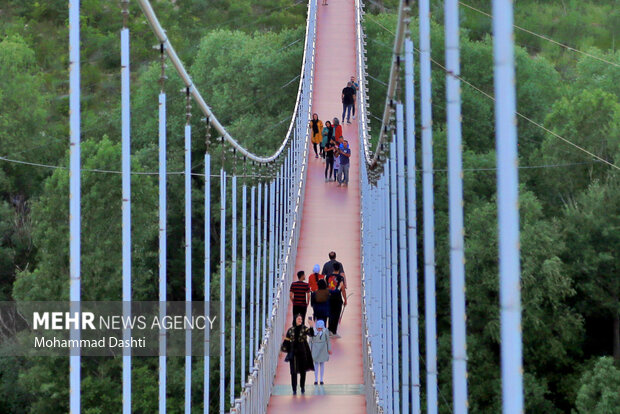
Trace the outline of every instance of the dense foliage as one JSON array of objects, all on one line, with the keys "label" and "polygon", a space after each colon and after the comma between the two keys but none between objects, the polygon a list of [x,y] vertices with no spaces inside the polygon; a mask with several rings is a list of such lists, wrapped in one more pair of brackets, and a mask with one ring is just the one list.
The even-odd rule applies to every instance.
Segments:
[{"label": "dense foliage", "polygon": [[[607,356],[614,355],[617,367],[620,362],[620,226],[619,189],[620,173],[520,117],[518,121],[520,174],[521,248],[525,389],[526,412],[617,412],[619,373]],[[475,413],[493,413],[501,411],[499,359],[499,304],[496,226],[488,224],[497,221],[496,197],[494,117],[492,100],[462,82],[462,117],[466,246],[468,385],[470,408]],[[617,166],[620,161],[620,94],[617,87],[618,67],[574,52],[534,37],[524,41],[524,32],[516,32],[517,108],[521,114]],[[437,249],[439,377],[441,413],[450,413],[451,390],[449,257],[447,203],[445,101],[444,40],[441,4],[434,1],[432,33],[432,100],[434,143]],[[612,51],[615,26],[601,31],[618,16],[607,2],[569,2],[566,13],[555,3],[527,2],[516,5],[515,23],[620,65],[620,53]],[[493,55],[490,19],[462,6],[461,19],[461,78],[487,93],[493,95]],[[386,89],[396,16],[390,12],[367,15],[369,84],[373,131],[378,131]],[[564,22],[582,27],[583,37],[565,31]],[[475,8],[485,8],[486,3],[474,1]],[[594,29],[586,24],[594,19],[598,23]],[[414,45],[419,41],[414,29]],[[552,26],[547,19],[555,15]]]},{"label": "dense foliage", "polygon": [[[245,145],[260,154],[271,154],[286,133],[296,96],[303,45],[306,3],[282,0],[242,1],[218,1],[205,8],[201,1],[178,0],[156,2],[153,7],[203,95],[224,125]],[[0,1],[0,157],[62,167],[68,165],[67,4],[65,0],[35,2]],[[0,161],[0,300],[66,300],[68,296],[68,171]],[[82,165],[83,169],[120,170],[120,124],[119,29],[122,21],[118,4],[82,0]],[[82,300],[121,300],[121,212],[120,175],[85,171],[82,176],[82,227],[82,262]],[[136,172],[157,171],[157,117],[161,70],[158,51],[151,47],[157,42],[135,2],[130,7],[132,91],[132,169]],[[65,358],[1,358],[0,363],[0,411],[15,413],[63,413],[68,411],[68,364]],[[132,180],[133,296],[135,300],[157,300],[158,203],[156,175],[134,175]],[[83,360],[82,387],[84,413],[120,412],[121,361],[112,357]],[[169,300],[184,300],[184,253],[183,178],[179,175],[168,176],[168,244]],[[171,66],[167,68],[163,91],[167,93],[168,171],[183,171],[183,127],[185,123],[185,100],[181,82]],[[133,386],[144,395],[157,395],[157,358],[134,359]],[[194,268],[202,269],[204,241],[200,237],[203,224],[202,177],[194,177]],[[168,393],[169,412],[183,410],[183,358],[169,358]],[[191,121],[194,130],[193,171],[203,173],[205,127],[194,104]],[[135,398],[133,408],[138,412],[156,412],[157,398]],[[212,137],[213,170],[219,169],[222,157],[216,135]],[[219,255],[212,254],[213,292],[219,288]],[[193,295],[196,300],[203,300],[203,285],[195,283]],[[214,239],[218,239],[219,216],[212,221]],[[202,362],[195,361],[195,378],[201,378]],[[202,399],[197,392],[194,406],[201,407]],[[213,183],[213,200],[219,192],[218,184]],[[226,164],[229,169],[234,162],[227,154]],[[211,371],[217,373],[215,357]]]},{"label": "dense foliage", "polygon": [[[612,413],[618,406],[620,346],[620,177],[616,171],[519,118],[519,156],[521,168],[521,198],[524,359],[527,412]],[[254,152],[271,153],[285,133],[294,102],[302,53],[305,4],[302,0],[212,0],[163,0],[152,3],[166,31],[207,101],[230,131]],[[63,0],[0,1],[0,157],[59,166],[68,166],[67,2]],[[470,406],[473,412],[495,413],[500,411],[498,292],[495,219],[495,156],[492,100],[462,84],[465,191]],[[573,52],[518,30],[516,36],[518,110],[530,119],[615,164],[620,164],[620,71],[617,67]],[[0,160],[0,300],[67,299],[68,289],[68,170],[29,166]],[[117,2],[82,0],[83,169],[119,170],[120,166],[119,29],[122,21]],[[83,172],[83,222],[83,299],[88,300],[120,300],[120,287],[120,175]],[[615,51],[620,12],[613,1],[554,2],[526,0],[515,7],[515,23],[610,61],[620,63],[620,52]],[[156,41],[137,5],[132,1],[129,25],[132,35],[132,168],[137,172],[157,171],[157,96],[161,89],[159,55],[152,47]],[[68,365],[65,358],[1,358],[0,363],[0,411],[15,413],[62,413],[68,411]],[[447,414],[451,396],[447,211],[444,71],[433,65],[438,301],[440,391],[447,401],[440,410]],[[132,181],[134,299],[157,299],[157,178],[138,174]],[[396,0],[368,2],[371,10],[366,16],[371,113],[381,116],[393,39]],[[493,92],[492,43],[489,18],[462,6],[462,77],[489,94]],[[84,359],[82,386],[85,413],[120,412],[121,363],[118,359]],[[182,175],[169,176],[169,300],[182,300],[184,259]],[[185,103],[178,77],[170,67],[163,87],[168,99],[169,171],[182,171]],[[157,395],[157,360],[145,358],[134,360],[133,382],[143,395]],[[170,412],[178,412],[183,397],[182,358],[170,358],[168,390]],[[441,65],[444,54],[441,1],[433,1],[432,56]],[[195,106],[191,120],[194,132],[194,172],[201,172],[205,130]],[[136,412],[156,412],[157,398],[134,399]],[[193,203],[195,234],[201,235],[202,202]],[[194,238],[194,268],[201,268],[203,239]],[[216,138],[212,136],[213,170],[220,167],[222,153]],[[219,288],[218,253],[212,254],[213,291]],[[487,1],[470,0],[466,3],[489,12]],[[196,200],[201,200],[202,179],[195,176]],[[193,297],[202,300],[202,285],[195,283]],[[219,218],[214,216],[212,238],[218,238]],[[195,361],[196,379],[201,379],[202,361]],[[234,163],[229,152],[225,162],[230,169]],[[212,194],[220,193],[216,182]]]}]

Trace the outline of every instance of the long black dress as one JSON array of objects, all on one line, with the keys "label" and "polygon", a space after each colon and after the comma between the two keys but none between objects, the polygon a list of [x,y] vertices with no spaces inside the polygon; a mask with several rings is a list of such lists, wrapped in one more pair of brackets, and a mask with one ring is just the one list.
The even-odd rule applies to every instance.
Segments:
[{"label": "long black dress", "polygon": [[305,383],[306,371],[314,371],[314,365],[310,348],[307,341],[307,336],[314,336],[314,330],[302,325],[296,326],[294,325],[287,331],[286,340],[290,341],[290,359],[289,361],[293,393],[297,392],[297,373],[300,377],[300,384],[301,392],[304,393],[305,389]]}]

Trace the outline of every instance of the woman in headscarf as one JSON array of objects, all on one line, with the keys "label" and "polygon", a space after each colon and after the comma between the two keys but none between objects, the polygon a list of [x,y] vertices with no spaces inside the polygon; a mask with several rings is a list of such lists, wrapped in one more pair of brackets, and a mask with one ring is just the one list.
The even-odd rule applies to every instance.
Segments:
[{"label": "woman in headscarf", "polygon": [[330,121],[326,121],[322,132],[321,151],[320,155],[324,158],[325,158],[325,154],[324,149],[327,144],[334,136],[334,129]]},{"label": "woman in headscarf", "polygon": [[325,329],[325,324],[323,320],[317,320],[314,330],[314,335],[310,340],[310,345],[312,356],[314,363],[314,372],[315,378],[314,385],[317,385],[319,380],[318,378],[320,369],[320,385],[324,385],[324,365],[329,359],[329,355],[331,355],[331,343],[328,335]]},{"label": "woman in headscarf", "polygon": [[318,114],[314,113],[310,122],[310,126],[312,131],[312,135],[311,142],[312,142],[315,154],[315,158],[319,157],[317,146],[321,143],[322,139],[323,123],[319,119]]},{"label": "woman in headscarf", "polygon": [[310,328],[305,326],[301,314],[298,314],[293,321],[293,325],[288,329],[284,341],[289,343],[287,356],[285,360],[289,361],[293,394],[295,396],[297,392],[297,376],[299,373],[300,381],[299,381],[301,393],[305,394],[305,385],[306,371],[314,370],[314,366],[310,349],[306,338],[314,336],[314,330],[313,328],[314,322],[310,319]]},{"label": "woman in headscarf", "polygon": [[336,140],[337,140],[342,137],[343,137],[342,128],[342,127],[339,122],[338,118],[333,118],[334,136]]}]

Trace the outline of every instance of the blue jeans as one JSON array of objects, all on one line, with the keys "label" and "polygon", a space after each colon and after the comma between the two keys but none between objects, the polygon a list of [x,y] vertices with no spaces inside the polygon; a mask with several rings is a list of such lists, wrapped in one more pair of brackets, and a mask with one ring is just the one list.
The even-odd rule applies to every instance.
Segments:
[{"label": "blue jeans", "polygon": [[[349,121],[350,120],[351,112],[354,111],[354,104],[347,104],[343,103],[343,110],[342,119],[344,123],[345,118],[345,114],[347,114],[347,121]],[[348,110],[348,114],[347,112]]]},{"label": "blue jeans", "polygon": [[339,183],[344,183],[348,184],[349,180],[349,168],[350,164],[348,163],[346,164],[341,164],[339,172],[339,176],[338,179]]}]

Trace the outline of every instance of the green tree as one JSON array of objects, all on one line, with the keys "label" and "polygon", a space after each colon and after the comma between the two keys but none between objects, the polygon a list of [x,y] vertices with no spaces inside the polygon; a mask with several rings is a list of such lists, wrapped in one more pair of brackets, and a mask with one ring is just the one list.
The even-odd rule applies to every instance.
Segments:
[{"label": "green tree", "polygon": [[[82,300],[121,300],[121,177],[117,174],[82,172]],[[37,268],[20,271],[13,287],[13,297],[20,301],[68,299],[69,271],[68,248],[69,244],[68,207],[69,174],[67,170],[59,169],[48,179],[40,199],[33,205],[33,219],[35,223],[34,242],[39,248]],[[138,300],[156,299],[156,272],[157,204],[156,181],[150,176],[134,175],[132,181],[133,297]],[[68,363],[66,358],[37,358],[29,360],[19,376],[19,384],[31,395],[32,402],[29,411],[33,413],[66,413],[68,397]],[[120,409],[119,390],[111,385],[110,376],[120,368],[120,359],[91,359],[83,361],[83,375],[85,412],[99,413],[88,409],[89,401],[101,409],[116,411]],[[98,142],[86,141],[82,144],[83,168],[116,169],[120,164],[120,146],[105,137]],[[133,165],[134,171],[141,171],[140,165]]]},{"label": "green tree", "polygon": [[594,182],[588,189],[565,208],[565,224],[566,250],[563,256],[579,293],[578,310],[588,317],[604,315],[604,319],[608,321],[609,335],[614,340],[606,348],[613,353],[616,361],[620,362],[620,280],[618,276],[620,272],[620,221],[620,182],[616,174],[605,183]]},{"label": "green tree", "polygon": [[[571,98],[563,97],[554,104],[545,122],[548,128],[579,146],[614,164],[620,160],[620,104],[617,97],[599,89],[581,91]],[[591,162],[591,164],[568,169],[539,171],[536,177],[539,193],[557,206],[569,200],[587,187],[594,178],[603,180],[614,171],[607,165],[594,159],[580,150],[560,141],[557,137],[547,134],[541,147],[541,161],[545,164],[576,163]]]},{"label": "green tree", "polygon": [[577,409],[574,412],[578,414],[610,414],[620,412],[620,370],[614,366],[612,358],[606,357],[602,357],[597,360],[592,369],[585,371],[580,381],[582,385],[579,389],[575,404]]},{"label": "green tree", "polygon": [[[207,35],[202,40],[192,67],[192,72],[195,80],[207,101],[211,103],[214,112],[222,124],[226,125],[231,134],[239,139],[243,145],[261,154],[272,154],[285,135],[292,116],[299,79],[300,67],[303,51],[303,32],[298,29],[279,32],[249,35],[239,31],[218,30]],[[235,68],[234,74],[230,69]]]},{"label": "green tree", "polygon": [[[569,405],[572,400],[562,402],[572,383],[569,374],[574,358],[579,356],[579,344],[582,334],[582,320],[568,304],[575,293],[570,277],[565,273],[560,257],[563,245],[558,225],[544,218],[541,202],[530,192],[522,190],[520,194],[521,227],[522,289],[522,317],[524,346],[523,351],[525,371],[528,375],[525,385],[527,411],[535,412],[543,408],[549,412],[561,412],[563,405]],[[489,201],[475,202],[466,209],[466,249],[468,337],[471,407],[475,412],[496,412],[501,406],[499,380],[499,285],[497,261],[496,202],[494,198]]]},{"label": "green tree", "polygon": [[[0,109],[0,156],[21,159],[24,154],[28,154],[29,162],[48,162],[55,159],[59,148],[54,135],[56,131],[52,128],[41,128],[46,124],[49,114],[50,99],[45,89],[40,67],[36,64],[35,55],[20,36],[14,36],[0,40]],[[0,163],[0,197],[6,198],[10,194],[25,196],[36,190],[47,171],[13,163],[4,162]]]}]

